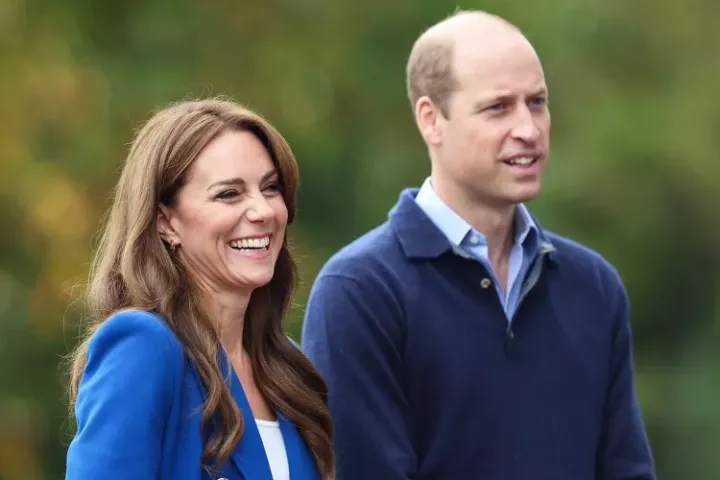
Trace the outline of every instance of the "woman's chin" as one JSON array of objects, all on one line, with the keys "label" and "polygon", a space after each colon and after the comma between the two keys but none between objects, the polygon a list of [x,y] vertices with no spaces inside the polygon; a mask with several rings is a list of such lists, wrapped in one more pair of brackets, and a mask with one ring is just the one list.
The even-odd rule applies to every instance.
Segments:
[{"label": "woman's chin", "polygon": [[234,286],[243,290],[252,290],[266,286],[272,280],[273,272],[255,272],[250,275],[246,274],[235,278],[233,282]]},{"label": "woman's chin", "polygon": [[236,288],[249,289],[255,289],[267,285],[272,279],[275,269],[275,261],[271,258],[264,259],[263,261],[249,261],[245,258],[240,259],[234,258],[230,258],[227,266],[229,271],[229,280]]}]

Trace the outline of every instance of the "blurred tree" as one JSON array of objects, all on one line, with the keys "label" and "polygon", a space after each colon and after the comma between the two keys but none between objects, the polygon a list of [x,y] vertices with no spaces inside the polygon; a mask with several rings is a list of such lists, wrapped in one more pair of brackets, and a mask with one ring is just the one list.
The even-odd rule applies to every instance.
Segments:
[{"label": "blurred tree", "polygon": [[[225,0],[169,0],[104,3],[87,0],[6,0],[0,3],[0,104],[8,114],[0,118],[0,339],[0,480],[62,478],[68,433],[63,378],[56,366],[75,342],[82,290],[95,233],[134,129],[157,107],[184,97],[228,94],[265,114],[291,142],[301,167],[298,223],[291,231],[303,281],[287,328],[297,339],[308,287],[320,266],[336,249],[383,220],[402,187],[419,184],[429,169],[426,153],[413,122],[404,87],[404,68],[411,45],[421,30],[455,10],[456,3],[445,1],[365,1],[280,0],[248,3]],[[714,26],[720,5],[709,0],[638,0],[634,2],[485,0],[464,2],[462,8],[484,8],[504,16],[525,30],[544,61],[550,89],[554,127],[552,156],[543,195],[531,205],[545,226],[596,248],[619,268],[632,299],[639,392],[662,479],[719,479],[720,461],[713,452],[720,439],[720,389],[717,378],[720,319],[720,232],[714,222],[720,215],[718,148],[720,63],[714,54],[720,46],[720,33]]]}]

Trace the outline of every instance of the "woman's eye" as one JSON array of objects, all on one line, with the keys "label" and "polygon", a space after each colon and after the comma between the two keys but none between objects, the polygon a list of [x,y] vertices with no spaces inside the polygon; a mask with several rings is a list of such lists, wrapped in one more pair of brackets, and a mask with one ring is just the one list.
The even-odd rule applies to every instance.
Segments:
[{"label": "woman's eye", "polygon": [[278,182],[273,182],[266,187],[266,190],[273,192],[281,192],[282,188],[281,184]]},{"label": "woman's eye", "polygon": [[216,199],[224,200],[228,200],[233,198],[237,196],[239,194],[234,190],[230,190],[222,192],[216,196]]}]

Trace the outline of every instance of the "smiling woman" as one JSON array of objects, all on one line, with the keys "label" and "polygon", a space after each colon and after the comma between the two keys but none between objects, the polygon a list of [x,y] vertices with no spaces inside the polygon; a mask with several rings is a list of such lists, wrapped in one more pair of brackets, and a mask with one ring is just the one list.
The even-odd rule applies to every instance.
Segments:
[{"label": "smiling woman", "polygon": [[[268,149],[256,132],[245,130],[227,130],[209,143],[193,163],[183,184],[173,199],[168,199],[159,206],[158,227],[161,237],[169,244],[179,248],[177,254],[198,286],[214,296],[214,303],[234,311],[233,317],[242,312],[250,294],[254,288],[262,287],[272,279],[278,256],[284,244],[288,212],[280,179],[281,173],[275,166]],[[241,338],[242,323],[230,320],[220,323],[228,337],[226,344],[238,343]],[[293,170],[290,178],[298,178],[293,166],[284,165],[283,170]],[[223,312],[217,312],[216,319],[224,316]]]},{"label": "smiling woman", "polygon": [[298,172],[293,152],[279,133],[262,117],[230,101],[211,99],[177,103],[155,114],[136,137],[119,180],[109,218],[93,264],[87,298],[91,321],[86,336],[71,357],[70,401],[78,430],[68,450],[66,479],[94,478],[175,479],[243,478],[247,479],[332,478],[334,466],[325,384],[312,365],[283,333],[283,320],[291,301],[296,279],[295,267],[287,247],[286,226],[294,220]]}]

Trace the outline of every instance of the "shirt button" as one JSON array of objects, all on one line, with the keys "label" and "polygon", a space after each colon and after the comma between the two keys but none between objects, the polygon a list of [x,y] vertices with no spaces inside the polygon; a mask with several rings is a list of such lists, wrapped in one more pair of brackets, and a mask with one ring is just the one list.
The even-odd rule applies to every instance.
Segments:
[{"label": "shirt button", "polygon": [[485,289],[489,288],[492,283],[490,279],[488,278],[483,278],[480,283],[480,284],[483,289]]},{"label": "shirt button", "polygon": [[472,236],[470,239],[470,243],[474,245],[477,245],[480,241],[480,239],[476,236]]}]

